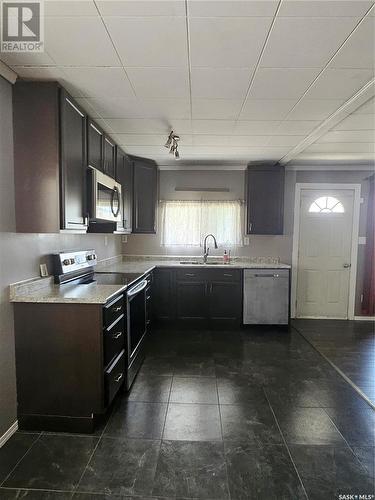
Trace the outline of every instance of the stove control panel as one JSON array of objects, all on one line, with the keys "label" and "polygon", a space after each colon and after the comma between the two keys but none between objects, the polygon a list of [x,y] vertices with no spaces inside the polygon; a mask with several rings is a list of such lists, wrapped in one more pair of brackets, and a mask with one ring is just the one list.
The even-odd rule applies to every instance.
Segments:
[{"label": "stove control panel", "polygon": [[54,274],[55,276],[92,267],[97,264],[97,258],[95,250],[84,250],[86,251],[64,252],[59,253],[53,255]]}]

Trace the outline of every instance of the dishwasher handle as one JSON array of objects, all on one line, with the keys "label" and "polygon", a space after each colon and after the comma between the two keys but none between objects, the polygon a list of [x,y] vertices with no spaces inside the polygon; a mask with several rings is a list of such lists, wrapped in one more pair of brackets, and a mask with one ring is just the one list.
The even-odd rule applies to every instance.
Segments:
[{"label": "dishwasher handle", "polygon": [[281,276],[278,274],[254,274],[254,277],[261,278],[277,278]]}]

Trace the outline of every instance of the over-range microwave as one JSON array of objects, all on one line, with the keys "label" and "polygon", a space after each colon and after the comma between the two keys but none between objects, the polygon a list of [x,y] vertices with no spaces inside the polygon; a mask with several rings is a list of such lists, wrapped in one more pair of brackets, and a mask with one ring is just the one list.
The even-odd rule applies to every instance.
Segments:
[{"label": "over-range microwave", "polygon": [[107,175],[93,168],[89,168],[87,173],[88,185],[87,193],[88,195],[88,207],[90,222],[99,223],[116,223],[116,230],[121,230],[123,226],[122,213],[122,194],[121,185]]}]

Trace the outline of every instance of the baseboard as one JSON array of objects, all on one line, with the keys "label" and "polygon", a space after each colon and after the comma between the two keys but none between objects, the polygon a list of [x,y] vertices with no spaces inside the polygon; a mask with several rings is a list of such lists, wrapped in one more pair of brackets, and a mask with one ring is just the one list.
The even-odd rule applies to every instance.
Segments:
[{"label": "baseboard", "polygon": [[0,437],[0,449],[10,438],[18,429],[18,421],[15,421],[7,431],[1,436]]},{"label": "baseboard", "polygon": [[354,320],[359,321],[375,321],[375,316],[354,316]]}]

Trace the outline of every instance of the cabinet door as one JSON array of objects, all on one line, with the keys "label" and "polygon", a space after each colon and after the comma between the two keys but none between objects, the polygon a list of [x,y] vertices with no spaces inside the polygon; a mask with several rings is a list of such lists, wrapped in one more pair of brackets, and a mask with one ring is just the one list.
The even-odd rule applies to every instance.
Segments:
[{"label": "cabinet door", "polygon": [[61,129],[60,135],[61,150],[61,229],[86,229],[87,225],[85,202],[86,137],[86,115],[78,106],[68,94],[62,91],[60,107]]},{"label": "cabinet door", "polygon": [[177,306],[177,320],[205,320],[207,317],[206,282],[177,282],[176,286]]},{"label": "cabinet door", "polygon": [[97,124],[90,119],[88,121],[87,143],[88,165],[101,171],[104,171],[103,158],[103,133]]},{"label": "cabinet door", "polygon": [[156,320],[172,320],[175,316],[175,282],[174,278],[175,274],[172,269],[164,269],[160,268],[155,270],[154,274],[153,291],[153,304],[154,316]]},{"label": "cabinet door", "polygon": [[116,180],[121,184],[122,188],[123,204],[122,208],[123,218],[123,227],[125,232],[131,233],[132,229],[133,184],[133,163],[125,153],[121,149],[117,147],[116,174]]},{"label": "cabinet door", "polygon": [[104,139],[104,172],[108,175],[113,178],[115,178],[115,162],[116,158],[115,153],[115,145],[113,141],[109,138],[105,136]]},{"label": "cabinet door", "polygon": [[157,194],[157,167],[155,163],[151,161],[138,158],[134,158],[133,207],[133,222],[132,233],[156,233],[156,216]]},{"label": "cabinet door", "polygon": [[239,324],[241,320],[242,306],[242,296],[241,285],[239,282],[235,283],[227,282],[210,282],[208,286],[209,320],[218,324],[218,326],[226,324]]},{"label": "cabinet door", "polygon": [[280,165],[271,165],[269,166],[249,166],[247,170],[247,175],[246,179],[247,187],[247,234],[257,234],[272,235],[283,234],[283,211],[284,189],[284,167]]}]

